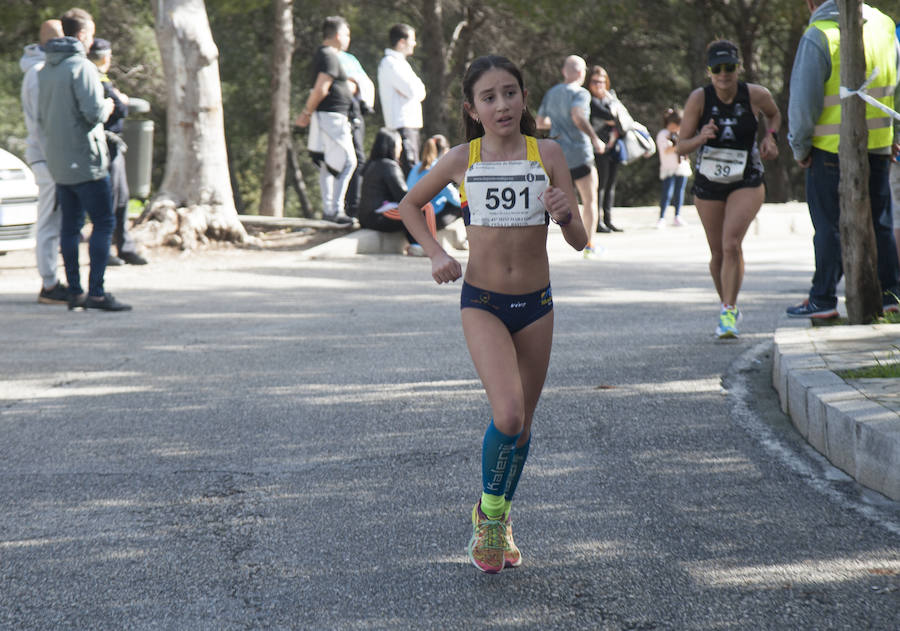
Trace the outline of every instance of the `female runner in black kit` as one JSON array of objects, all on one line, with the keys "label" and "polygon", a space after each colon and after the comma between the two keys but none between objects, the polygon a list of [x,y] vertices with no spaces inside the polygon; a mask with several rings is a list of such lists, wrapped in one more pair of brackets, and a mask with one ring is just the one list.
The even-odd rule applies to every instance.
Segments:
[{"label": "female runner in black kit", "polygon": [[[740,314],[736,304],[743,277],[744,267],[742,243],[746,231],[759,210],[765,198],[762,159],[774,159],[778,156],[777,131],[781,124],[781,115],[768,89],[760,85],[738,81],[740,59],[737,47],[729,40],[717,40],[707,46],[707,63],[711,84],[692,91],[685,105],[680,138],[675,150],[681,155],[698,151],[695,180],[692,191],[695,197],[695,204],[706,234],[711,253],[710,272],[721,301],[719,322],[715,334],[719,339],[737,337]],[[760,113],[765,117],[767,131],[758,145],[757,139]]]}]

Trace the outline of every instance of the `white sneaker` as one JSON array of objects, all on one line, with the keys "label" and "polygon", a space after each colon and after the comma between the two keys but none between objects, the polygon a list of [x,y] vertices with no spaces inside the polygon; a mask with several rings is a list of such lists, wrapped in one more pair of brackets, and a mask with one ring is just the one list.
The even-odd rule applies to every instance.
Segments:
[{"label": "white sneaker", "polygon": [[421,245],[417,244],[411,244],[407,246],[406,251],[406,256],[421,257],[425,257],[426,255],[424,249]]},{"label": "white sneaker", "polygon": [[676,215],[674,218],[673,223],[674,226],[682,227],[688,225],[686,221],[683,220],[680,216]]},{"label": "white sneaker", "polygon": [[663,229],[666,227],[666,223],[664,218],[660,218],[657,222],[656,225],[656,229]]}]

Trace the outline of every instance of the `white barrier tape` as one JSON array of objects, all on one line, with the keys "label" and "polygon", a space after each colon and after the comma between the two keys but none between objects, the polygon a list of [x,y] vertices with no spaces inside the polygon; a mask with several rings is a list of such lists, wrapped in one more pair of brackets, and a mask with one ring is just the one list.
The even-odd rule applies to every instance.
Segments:
[{"label": "white barrier tape", "polygon": [[900,113],[888,107],[867,93],[866,89],[878,74],[877,66],[858,90],[850,90],[841,85],[839,89],[840,98],[844,99],[854,95],[858,96],[867,103],[879,109],[895,119],[900,120]]}]

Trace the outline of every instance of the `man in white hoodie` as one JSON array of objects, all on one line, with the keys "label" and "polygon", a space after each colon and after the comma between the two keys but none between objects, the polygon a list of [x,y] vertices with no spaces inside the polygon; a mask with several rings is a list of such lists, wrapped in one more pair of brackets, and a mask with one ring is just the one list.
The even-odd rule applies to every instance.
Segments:
[{"label": "man in white hoodie", "polygon": [[407,58],[413,54],[417,43],[414,28],[405,24],[396,24],[390,29],[389,36],[391,47],[384,50],[384,56],[378,65],[377,78],[381,106],[386,128],[396,131],[401,135],[403,147],[400,160],[400,164],[405,177],[419,160],[420,133],[423,126],[422,103],[426,96],[426,89],[424,84],[414,71]]},{"label": "man in white hoodie", "polygon": [[68,304],[68,288],[58,280],[58,266],[61,213],[57,207],[55,184],[47,167],[44,151],[46,139],[38,123],[38,73],[45,63],[44,43],[52,39],[63,37],[61,20],[51,19],[41,25],[39,36],[40,44],[28,44],[20,61],[20,67],[24,73],[21,98],[27,131],[25,158],[35,177],[39,189],[36,246],[35,250],[38,270],[42,280],[42,287],[37,301],[45,304]]}]

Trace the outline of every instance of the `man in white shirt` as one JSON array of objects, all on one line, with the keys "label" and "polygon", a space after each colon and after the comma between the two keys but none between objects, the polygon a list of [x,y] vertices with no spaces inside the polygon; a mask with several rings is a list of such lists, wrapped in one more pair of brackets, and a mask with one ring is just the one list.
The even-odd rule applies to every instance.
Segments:
[{"label": "man in white shirt", "polygon": [[402,138],[403,149],[400,162],[404,175],[408,175],[409,171],[419,160],[420,133],[423,126],[421,102],[425,99],[426,93],[425,85],[417,75],[406,58],[413,54],[416,44],[415,31],[411,26],[404,24],[396,24],[390,29],[389,36],[391,48],[385,49],[385,55],[378,66],[377,79],[382,111],[386,127],[399,133]]}]

